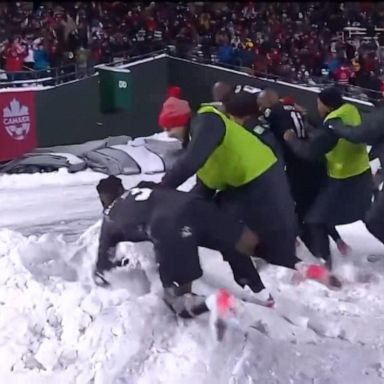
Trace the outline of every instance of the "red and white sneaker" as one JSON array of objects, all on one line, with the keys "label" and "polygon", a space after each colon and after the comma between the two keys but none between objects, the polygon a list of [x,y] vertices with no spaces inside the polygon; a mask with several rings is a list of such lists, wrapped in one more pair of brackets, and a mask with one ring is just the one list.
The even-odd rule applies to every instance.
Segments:
[{"label": "red and white sneaker", "polygon": [[235,321],[238,315],[238,311],[236,307],[236,303],[235,299],[228,291],[224,289],[220,289],[216,294],[211,295],[207,297],[205,303],[208,308],[210,312],[210,317],[209,321],[211,329],[215,337],[218,341],[222,341],[229,324],[231,321]]},{"label": "red and white sneaker", "polygon": [[301,263],[296,264],[297,273],[292,277],[292,282],[297,284],[307,279],[314,280],[326,286],[330,289],[341,289],[342,285],[341,281],[334,275],[328,271],[326,267],[322,265],[310,264],[303,262],[299,262]]},{"label": "red and white sneaker", "polygon": [[346,256],[348,256],[349,255],[351,251],[351,247],[341,239],[339,239],[336,243],[337,248],[341,255]]}]

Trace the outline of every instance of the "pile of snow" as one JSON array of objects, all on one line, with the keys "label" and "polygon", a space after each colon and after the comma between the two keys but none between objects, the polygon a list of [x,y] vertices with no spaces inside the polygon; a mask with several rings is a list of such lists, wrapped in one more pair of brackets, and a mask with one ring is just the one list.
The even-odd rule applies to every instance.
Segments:
[{"label": "pile of snow", "polygon": [[[277,299],[277,308],[273,310],[250,304],[243,304],[238,329],[231,330],[222,344],[215,343],[209,331],[207,315],[193,321],[177,320],[159,298],[161,290],[150,244],[121,244],[119,254],[130,257],[131,265],[109,274],[114,284],[112,290],[95,286],[91,278],[97,247],[100,222],[96,222],[74,243],[67,243],[60,237],[50,235],[25,237],[18,233],[3,229],[0,233],[0,357],[0,376],[3,382],[76,383],[160,383],[309,383],[380,383],[384,378],[384,324],[383,287],[384,259],[377,262],[373,267],[364,262],[371,279],[362,283],[354,280],[340,292],[332,292],[313,282],[306,282],[296,288],[289,283],[290,272],[284,268],[268,266],[261,274]],[[236,294],[239,288],[234,284],[228,265],[223,262],[217,253],[202,249],[202,259],[205,275],[194,285],[198,293],[211,293],[218,287],[225,286]],[[343,234],[358,252],[363,239],[368,239],[367,233],[357,226],[346,229]],[[354,264],[362,254],[350,257]],[[372,243],[372,250],[377,249],[377,244]],[[349,232],[362,235],[352,237]]]},{"label": "pile of snow", "polygon": [[0,190],[11,189],[41,188],[51,186],[68,186],[77,185],[75,186],[94,184],[100,179],[106,176],[100,173],[97,173],[91,170],[86,170],[79,173],[71,174],[64,167],[55,172],[45,173],[25,174],[21,175],[15,174],[2,174],[0,178]]}]

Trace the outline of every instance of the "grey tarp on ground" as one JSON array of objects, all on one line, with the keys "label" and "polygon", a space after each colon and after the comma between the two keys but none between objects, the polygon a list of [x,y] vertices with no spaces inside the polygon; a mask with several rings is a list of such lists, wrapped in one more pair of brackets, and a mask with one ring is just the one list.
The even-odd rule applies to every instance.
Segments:
[{"label": "grey tarp on ground", "polygon": [[72,154],[76,156],[81,156],[90,151],[113,146],[114,145],[125,144],[129,142],[129,141],[133,139],[129,136],[122,135],[124,136],[109,137],[105,139],[90,141],[85,143],[79,144],[58,146],[45,148],[39,148],[34,151],[38,153],[55,152],[61,152],[68,153]]},{"label": "grey tarp on ground", "polygon": [[0,167],[0,173],[34,173],[44,171],[55,171],[61,168],[67,168],[70,173],[78,172],[83,170],[88,167],[83,160],[72,154],[62,153],[30,153],[11,161]]},{"label": "grey tarp on ground", "polygon": [[34,152],[26,154],[18,158],[7,163],[0,167],[0,172],[5,173],[34,173],[44,171],[55,171],[61,168],[66,168],[72,173],[84,170],[88,165],[85,160],[81,158],[86,153],[95,150],[100,149],[119,144],[125,144],[132,139],[128,136],[118,136],[116,137],[110,137],[105,139],[92,141],[83,144],[67,145],[44,148],[37,148]]},{"label": "grey tarp on ground", "polygon": [[[148,155],[155,155],[163,165],[159,168],[155,167],[157,172],[163,172],[171,167],[182,150],[181,143],[174,141],[170,142],[150,138],[137,141],[131,148],[132,151],[129,150],[130,145],[124,147],[125,151],[120,144],[111,148],[106,148],[94,150],[85,153],[82,157],[90,168],[96,171],[116,175],[120,174],[129,175],[144,173],[153,167],[148,164],[144,164],[143,161],[149,160],[145,153],[147,151]],[[144,152],[141,156],[137,153],[133,155],[135,147],[141,147]],[[144,158],[140,161],[140,156]]]},{"label": "grey tarp on ground", "polygon": [[162,160],[164,164],[165,170],[169,170],[173,165],[182,152],[183,151],[181,143],[177,141],[163,141],[149,138],[146,139],[144,144],[147,149],[152,152],[158,155]]},{"label": "grey tarp on ground", "polygon": [[139,165],[128,154],[121,150],[114,148],[101,148],[101,149],[90,151],[84,154],[83,158],[87,165],[93,170],[97,172],[101,172],[110,175],[132,175],[141,173],[141,169]]},{"label": "grey tarp on ground", "polygon": [[[19,173],[33,173],[43,171],[53,171],[65,167],[71,172],[78,172],[88,167],[95,171],[111,175],[130,175],[142,173],[148,168],[148,164],[141,164],[140,159],[129,155],[129,151],[124,151],[117,148],[110,148],[113,146],[127,145],[132,139],[128,136],[120,136],[88,142],[83,144],[59,146],[48,148],[40,148],[32,153],[23,156],[8,163],[0,168],[0,172]],[[156,156],[162,164],[156,172],[162,172],[171,168],[175,161],[182,151],[181,143],[177,141],[165,141],[152,138],[142,138],[136,146],[142,147],[143,152],[147,151],[148,155]],[[144,161],[147,156],[142,156]],[[70,161],[71,157],[74,161]]]}]

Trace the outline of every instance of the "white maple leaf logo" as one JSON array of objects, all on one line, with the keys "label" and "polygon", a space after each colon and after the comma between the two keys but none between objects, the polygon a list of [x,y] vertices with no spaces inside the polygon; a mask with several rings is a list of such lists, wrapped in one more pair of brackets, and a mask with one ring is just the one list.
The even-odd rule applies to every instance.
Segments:
[{"label": "white maple leaf logo", "polygon": [[23,140],[29,132],[30,127],[30,123],[29,108],[23,105],[15,98],[13,98],[9,105],[3,109],[3,123],[6,130],[10,136],[16,140]]},{"label": "white maple leaf logo", "polygon": [[10,103],[9,107],[4,108],[3,113],[4,118],[9,117],[13,117],[24,116],[29,115],[29,111],[28,107],[24,106],[21,105],[19,101],[14,98]]}]

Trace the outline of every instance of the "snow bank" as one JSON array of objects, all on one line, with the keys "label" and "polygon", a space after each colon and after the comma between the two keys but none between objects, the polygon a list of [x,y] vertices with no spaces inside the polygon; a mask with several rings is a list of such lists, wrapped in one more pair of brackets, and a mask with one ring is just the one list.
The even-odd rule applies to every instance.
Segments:
[{"label": "snow bank", "polygon": [[[384,260],[378,261],[369,273],[376,273],[378,280],[371,283],[352,283],[341,292],[332,292],[315,283],[306,282],[296,288],[288,283],[290,271],[282,268],[268,266],[261,275],[276,296],[278,307],[273,310],[249,304],[243,305],[239,328],[231,330],[222,344],[213,343],[208,327],[208,319],[204,316],[194,321],[176,320],[159,298],[160,286],[150,244],[122,244],[118,252],[132,258],[130,266],[108,276],[116,283],[111,290],[94,286],[91,276],[96,254],[100,221],[91,226],[75,243],[66,243],[61,236],[50,235],[25,237],[18,233],[7,230],[0,230],[0,360],[0,376],[2,382],[17,383],[130,383],[140,384],[221,383],[309,383],[316,377],[319,383],[378,383],[383,381],[384,310],[382,295],[384,284],[381,274],[384,270]],[[236,295],[238,288],[233,282],[229,268],[216,253],[202,249],[204,276],[195,285],[196,291],[202,293],[213,292],[218,286],[225,286]],[[368,236],[360,227],[352,227],[344,231],[352,245],[357,247],[349,233],[358,233],[367,240]]]},{"label": "snow bank", "polygon": [[0,189],[3,190],[5,189],[38,188],[49,186],[64,186],[94,184],[100,179],[106,176],[105,175],[88,170],[73,174],[69,173],[64,167],[55,172],[46,173],[24,174],[20,175],[14,174],[10,175],[4,174],[0,176]]}]

